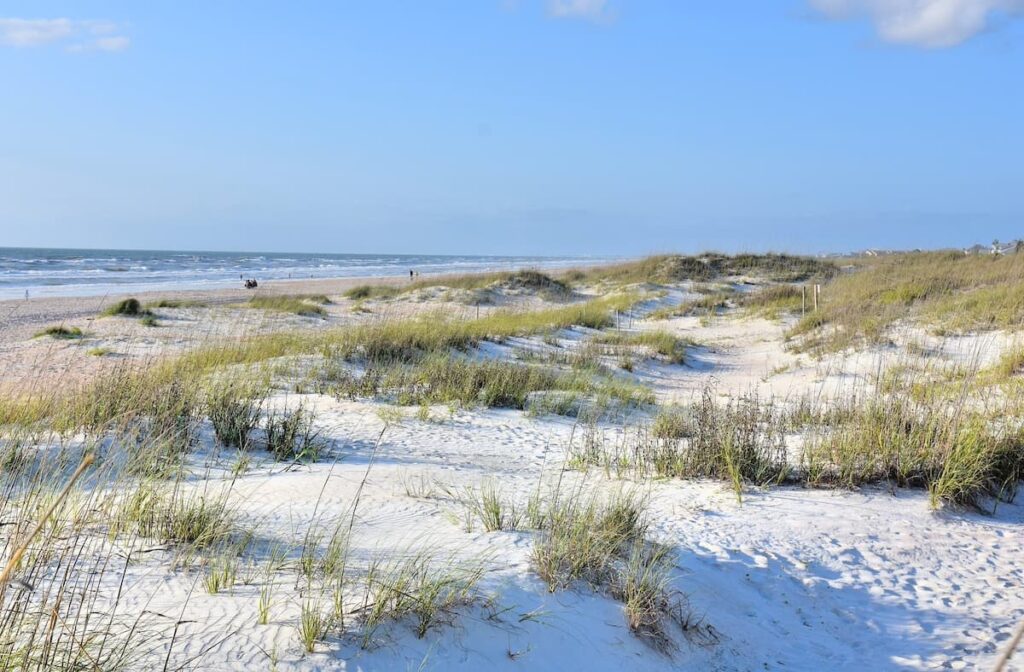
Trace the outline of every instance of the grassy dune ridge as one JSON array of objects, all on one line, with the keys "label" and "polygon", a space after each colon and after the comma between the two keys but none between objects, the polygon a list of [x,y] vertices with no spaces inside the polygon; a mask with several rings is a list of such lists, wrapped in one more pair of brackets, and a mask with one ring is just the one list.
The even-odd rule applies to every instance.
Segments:
[{"label": "grassy dune ridge", "polygon": [[823,287],[819,312],[806,315],[790,332],[801,349],[822,348],[832,350],[854,345],[858,342],[878,343],[886,340],[887,330],[899,321],[908,320],[926,325],[938,333],[956,333],[1003,328],[1015,329],[1024,324],[1024,255],[965,255],[959,252],[904,253],[860,263],[852,271],[841,274]]}]

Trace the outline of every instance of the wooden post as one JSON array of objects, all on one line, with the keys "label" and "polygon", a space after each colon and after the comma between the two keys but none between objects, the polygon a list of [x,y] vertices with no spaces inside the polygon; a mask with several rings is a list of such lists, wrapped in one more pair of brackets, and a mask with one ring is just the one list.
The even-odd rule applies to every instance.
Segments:
[{"label": "wooden post", "polygon": [[813,299],[814,312],[818,312],[818,301],[820,290],[820,284],[814,284]]},{"label": "wooden post", "polygon": [[806,285],[802,285],[801,289],[802,301],[801,313],[802,317],[806,314]]}]

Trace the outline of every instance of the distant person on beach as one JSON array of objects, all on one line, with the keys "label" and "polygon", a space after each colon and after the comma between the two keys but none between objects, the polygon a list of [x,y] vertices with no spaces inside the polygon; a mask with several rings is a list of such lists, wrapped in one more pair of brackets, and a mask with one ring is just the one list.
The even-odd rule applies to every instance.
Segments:
[{"label": "distant person on beach", "polygon": [[414,277],[414,272],[411,268],[409,272],[410,280],[411,281],[412,281]]},{"label": "distant person on beach", "polygon": [[28,300],[29,298],[29,291],[27,288],[25,291],[25,300]]}]

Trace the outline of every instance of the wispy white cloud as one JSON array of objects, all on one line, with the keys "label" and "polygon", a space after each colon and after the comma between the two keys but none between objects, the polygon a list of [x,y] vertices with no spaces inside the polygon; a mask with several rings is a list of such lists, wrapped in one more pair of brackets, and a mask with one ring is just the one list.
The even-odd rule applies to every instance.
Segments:
[{"label": "wispy white cloud", "polygon": [[121,51],[130,47],[130,37],[116,35],[114,36],[97,38],[94,44],[98,50],[107,51]]},{"label": "wispy white cloud", "polygon": [[61,18],[55,19],[34,19],[0,18],[0,43],[8,46],[21,47],[28,47],[39,46],[63,40],[73,35],[73,24],[70,20]]},{"label": "wispy white cloud", "polygon": [[0,45],[19,48],[40,47],[50,45],[63,45],[66,50],[74,52],[89,51],[122,51],[130,46],[130,38],[124,34],[124,27],[116,22],[101,20],[74,20],[66,18],[40,19],[8,18],[0,18]]},{"label": "wispy white cloud", "polygon": [[556,18],[579,19],[595,22],[606,22],[615,18],[607,0],[547,0],[547,10],[549,15]]},{"label": "wispy white cloud", "polygon": [[872,22],[880,38],[887,42],[929,48],[943,48],[958,45],[986,29],[997,19],[1017,15],[1024,12],[1024,0],[810,0],[811,5],[826,16],[837,20],[866,17]]}]

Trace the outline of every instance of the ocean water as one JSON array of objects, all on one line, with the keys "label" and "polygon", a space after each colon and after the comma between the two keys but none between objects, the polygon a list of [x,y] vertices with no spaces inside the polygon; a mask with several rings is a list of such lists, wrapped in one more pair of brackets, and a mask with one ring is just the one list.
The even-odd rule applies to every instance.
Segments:
[{"label": "ocean water", "polygon": [[53,249],[20,248],[0,248],[0,298],[6,299],[42,296],[90,296],[152,290],[209,289],[240,286],[240,277],[262,280],[407,276],[410,268],[424,275],[529,268],[552,268],[603,262],[611,259],[564,257],[535,257],[357,254],[259,253]]}]

